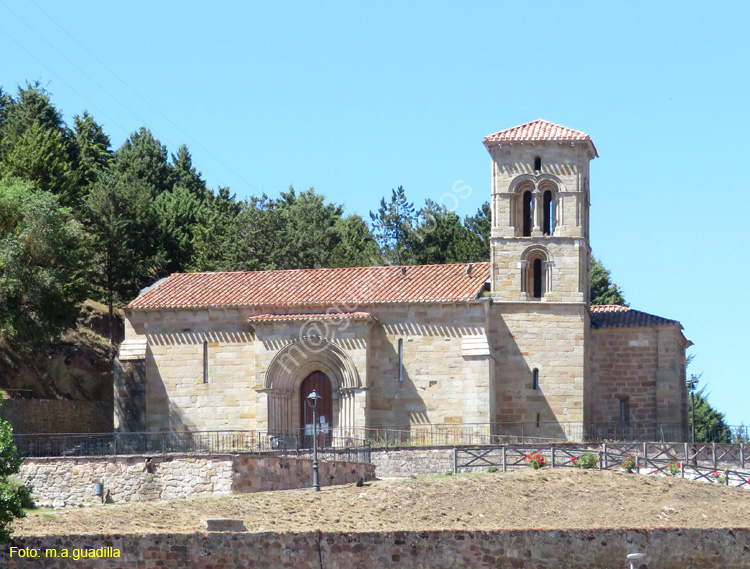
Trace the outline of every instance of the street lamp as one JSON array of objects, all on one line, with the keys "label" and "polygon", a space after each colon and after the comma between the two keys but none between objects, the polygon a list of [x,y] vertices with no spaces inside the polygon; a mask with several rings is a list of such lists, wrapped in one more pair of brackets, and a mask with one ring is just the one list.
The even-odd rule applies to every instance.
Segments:
[{"label": "street lamp", "polygon": [[627,555],[627,557],[629,564],[630,569],[635,569],[635,561],[637,561],[645,559],[647,555],[644,553],[631,553]]},{"label": "street lamp", "polygon": [[694,392],[698,383],[698,379],[695,375],[691,375],[690,379],[686,380],[686,385],[690,392],[691,402],[691,441],[694,445],[695,441],[695,428],[694,405]]},{"label": "street lamp", "polygon": [[320,491],[319,476],[319,468],[317,454],[317,408],[318,400],[322,399],[315,389],[306,398],[308,403],[312,409],[313,413],[313,491]]}]

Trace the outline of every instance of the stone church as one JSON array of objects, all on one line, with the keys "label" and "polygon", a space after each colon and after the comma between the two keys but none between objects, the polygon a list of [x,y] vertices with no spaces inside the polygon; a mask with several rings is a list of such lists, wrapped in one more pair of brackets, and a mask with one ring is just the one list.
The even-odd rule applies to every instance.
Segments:
[{"label": "stone church", "polygon": [[589,165],[598,152],[586,133],[539,120],[489,135],[483,140],[491,159],[491,261],[487,263],[212,273],[174,274],[143,292],[127,306],[126,337],[120,349],[115,376],[115,428],[120,431],[213,430],[257,430],[277,433],[309,431],[313,422],[304,398],[314,389],[322,396],[319,421],[323,428],[351,436],[363,433],[363,428],[417,429],[437,425],[491,433],[517,432],[580,439],[592,435],[592,429],[684,429],[687,423],[686,348],[690,345],[679,322],[621,306],[590,306]]}]

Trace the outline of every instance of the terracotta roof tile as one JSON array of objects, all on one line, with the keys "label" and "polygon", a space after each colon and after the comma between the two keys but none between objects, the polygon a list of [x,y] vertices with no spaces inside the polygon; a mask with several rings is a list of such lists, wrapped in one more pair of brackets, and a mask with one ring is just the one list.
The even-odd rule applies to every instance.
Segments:
[{"label": "terracotta roof tile", "polygon": [[284,314],[265,314],[248,317],[248,322],[265,322],[288,321],[328,320],[370,320],[377,321],[377,318],[368,312],[332,312],[330,313],[306,313]]},{"label": "terracotta roof tile", "polygon": [[668,319],[636,310],[629,307],[617,305],[593,305],[590,307],[591,321],[591,327],[597,328],[634,327],[661,326],[674,325],[682,327],[678,321]]},{"label": "terracotta roof tile", "polygon": [[540,119],[531,122],[504,130],[485,137],[484,142],[525,141],[580,141],[591,140],[588,134]]},{"label": "terracotta roof tile", "polygon": [[490,263],[473,263],[471,272],[467,275],[467,264],[363,267],[348,268],[208,273],[176,273],[144,291],[127,306],[134,309],[185,308],[242,306],[291,307],[309,305],[340,305],[353,306],[368,303],[429,302],[449,302],[476,299],[490,275]]}]

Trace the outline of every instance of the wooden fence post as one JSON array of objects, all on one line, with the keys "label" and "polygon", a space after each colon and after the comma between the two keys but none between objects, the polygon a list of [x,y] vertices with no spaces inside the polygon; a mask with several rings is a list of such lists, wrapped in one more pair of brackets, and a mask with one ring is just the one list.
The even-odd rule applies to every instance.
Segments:
[{"label": "wooden fence post", "polygon": [[716,445],[716,444],[717,443],[712,443],[712,458],[713,468],[716,469],[717,467]]},{"label": "wooden fence post", "polygon": [[724,473],[725,479],[725,483],[728,487],[729,485],[729,471],[727,468]]},{"label": "wooden fence post", "polygon": [[688,444],[686,441],[684,444],[684,453],[683,464],[687,463],[689,459],[689,449]]},{"label": "wooden fence post", "polygon": [[601,471],[603,467],[603,454],[601,450],[599,450],[598,453],[599,457],[598,464],[599,470]]},{"label": "wooden fence post", "polygon": [[[609,465],[608,463],[607,442],[603,443],[603,458],[605,462],[605,469],[608,469]],[[600,463],[601,461],[601,455],[600,457]]]},{"label": "wooden fence post", "polygon": [[740,454],[741,470],[745,470],[745,450],[744,443],[740,443]]},{"label": "wooden fence post", "polygon": [[453,453],[453,473],[456,474],[458,473],[458,449],[454,446]]},{"label": "wooden fence post", "polygon": [[551,446],[551,465],[553,469],[555,468],[556,464],[555,445],[553,443]]},{"label": "wooden fence post", "polygon": [[502,448],[502,464],[503,472],[507,472],[506,452],[506,447],[505,444]]}]

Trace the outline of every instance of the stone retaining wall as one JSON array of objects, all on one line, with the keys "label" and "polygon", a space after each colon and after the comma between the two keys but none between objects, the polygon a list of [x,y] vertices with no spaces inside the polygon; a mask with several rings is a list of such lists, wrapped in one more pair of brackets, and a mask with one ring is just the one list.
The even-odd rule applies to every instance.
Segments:
[{"label": "stone retaining wall", "polygon": [[3,401],[0,416],[12,423],[15,434],[40,433],[102,433],[113,432],[113,401],[58,400],[54,399],[36,399],[22,400],[8,399]]},{"label": "stone retaining wall", "polygon": [[[302,488],[312,486],[312,461],[308,459],[252,456],[246,455],[214,455],[208,456],[188,455],[40,458],[26,458],[22,464],[18,478],[33,486],[34,499],[39,505],[58,507],[90,503],[102,500],[95,493],[95,483],[101,483],[108,500],[115,502],[128,501],[146,501],[162,499],[179,499],[199,495],[214,495]],[[375,475],[375,467],[370,464],[339,462],[320,462],[320,482],[322,486],[356,482],[360,478],[371,481]]]},{"label": "stone retaining wall", "polygon": [[[9,569],[101,569],[115,567],[126,569],[188,568],[193,569],[234,569],[238,567],[273,569],[292,567],[299,569],[397,567],[408,568],[454,569],[492,567],[507,569],[547,569],[555,567],[582,569],[624,569],[627,552],[647,552],[648,558],[639,568],[669,569],[700,568],[744,569],[748,566],[743,553],[750,548],[750,528],[729,529],[657,529],[639,530],[615,529],[573,530],[440,531],[365,533],[312,532],[298,533],[213,533],[189,534],[49,536],[16,538],[0,548],[0,565]],[[66,551],[71,558],[76,551],[91,548],[109,556],[75,560],[59,558]],[[36,553],[36,557],[20,557],[18,549],[10,556],[11,546]]]}]

